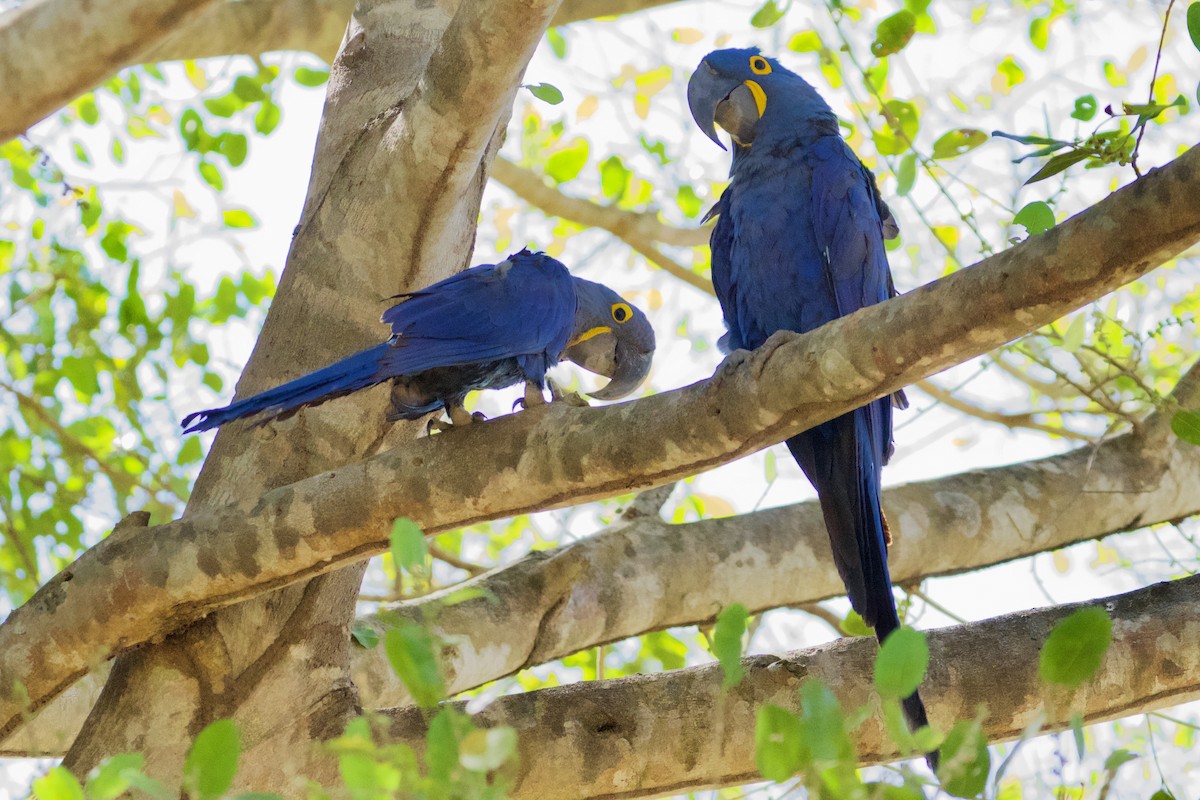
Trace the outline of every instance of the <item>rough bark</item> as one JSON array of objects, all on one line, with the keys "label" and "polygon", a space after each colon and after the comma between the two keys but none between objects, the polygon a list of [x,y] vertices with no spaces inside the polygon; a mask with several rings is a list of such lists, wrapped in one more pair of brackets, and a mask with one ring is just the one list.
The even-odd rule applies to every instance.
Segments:
[{"label": "rough bark", "polygon": [[[22,4],[0,16],[0,96],[5,97],[5,112],[0,123],[0,143],[13,138],[78,95],[109,77],[120,66],[139,62],[172,31],[197,19],[216,0],[117,0],[105,3],[68,3],[63,0],[36,0]],[[71,43],[67,46],[53,46],[53,43]]]},{"label": "rough bark", "polygon": [[[0,16],[0,95],[8,99],[0,113],[0,143],[17,136],[76,97],[94,88],[119,70],[136,64],[243,54],[255,55],[274,50],[307,50],[330,62],[336,53],[355,5],[353,0],[124,0],[114,4],[82,4],[69,0],[32,0]],[[626,14],[679,0],[566,0],[555,14],[551,24],[562,25],[599,16]],[[412,16],[423,17],[421,5],[408,0]],[[72,41],[71,48],[45,47],[45,42]]]},{"label": "rough bark", "polygon": [[[738,601],[754,611],[811,603],[840,594],[818,506],[810,502],[720,519],[671,526],[655,515],[628,516],[594,536],[567,546],[537,553],[472,581],[487,596],[442,608],[438,594],[389,607],[388,612],[416,621],[434,619],[434,630],[448,641],[471,643],[443,653],[448,693],[453,694],[583,649],[664,628],[710,621],[716,610]],[[1164,444],[1165,460],[1137,445],[1145,438],[1125,436],[1111,442],[1044,459],[895,487],[884,492],[884,505],[893,520],[892,572],[900,584],[976,569],[1084,541],[1200,513],[1200,448],[1184,443]],[[0,755],[61,755],[94,701],[107,670],[100,670],[77,683],[7,741]],[[364,708],[407,705],[411,700],[380,649],[351,648],[351,672]],[[384,624],[373,614],[359,621],[382,631]]]},{"label": "rough bark", "polygon": [[[486,160],[494,153],[493,134],[505,124],[513,90],[557,3],[550,0],[513,0],[485,4],[445,2],[422,5],[385,1],[363,3],[334,67],[306,205],[276,299],[238,389],[241,396],[308,371],[356,349],[375,337],[379,308],[362,299],[384,297],[432,282],[464,267],[470,255]],[[228,609],[119,660],[97,705],[65,759],[80,774],[110,753],[136,749],[146,755],[148,772],[169,781],[178,776],[186,743],[204,724],[218,717],[233,717],[241,724],[245,753],[240,785],[286,791],[303,785],[304,778],[331,779],[322,762],[306,767],[311,740],[337,732],[356,706],[348,674],[348,630],[363,566],[359,565]],[[217,507],[247,509],[264,491],[363,457],[386,436],[384,392],[369,392],[334,410],[310,415],[289,431],[222,430],[196,485],[185,520],[199,518]],[[469,120],[446,97],[444,67],[452,60],[459,94],[473,111]],[[194,577],[214,565],[176,551],[163,564],[188,563]],[[454,148],[428,137],[437,129]],[[413,218],[424,222],[418,234],[411,233]],[[231,529],[222,536],[228,543],[237,538]]]},{"label": "rough bark", "polygon": [[[579,683],[500,698],[475,717],[476,725],[510,725],[518,731],[518,762],[513,800],[606,800],[652,796],[759,780],[754,758],[755,713],[768,702],[798,713],[800,684],[808,678],[819,678],[836,693],[844,709],[875,705],[871,678],[877,649],[872,638],[855,638],[787,654],[744,659],[747,674],[740,685],[723,695],[721,669],[715,665],[606,681]],[[1040,713],[1046,713],[1043,730],[1064,729],[1075,711],[1089,724],[1200,698],[1200,575],[1109,598],[1013,615],[930,632],[931,667],[921,691],[934,724],[947,729],[955,720],[973,718],[981,704],[989,711],[982,731],[994,742],[1016,739]],[[1039,651],[1055,622],[1084,605],[1106,609],[1113,621],[1113,641],[1097,674],[1073,693],[1059,687],[1045,688],[1038,676]],[[877,713],[854,732],[861,761],[868,764],[898,758]],[[422,751],[423,716],[411,708],[390,712],[393,739]]]},{"label": "rough bark", "polygon": [[[216,609],[273,588],[324,573],[385,549],[387,527],[395,516],[410,516],[431,533],[489,519],[582,501],[659,484],[732,460],[1032,330],[1148,271],[1200,238],[1200,147],[1041,236],[904,296],[861,311],[801,337],[785,333],[708,381],[626,404],[584,410],[557,404],[444,435],[415,441],[381,455],[264,493],[249,511],[247,496],[262,476],[226,471],[227,501],[243,500],[241,507],[205,508],[182,520],[103,542],[50,582],[0,627],[6,686],[23,681],[25,696],[7,693],[0,704],[0,737],[17,728],[23,710],[35,711],[106,655],[157,637]],[[249,453],[267,443],[309,448],[340,441],[318,426],[353,420],[364,429],[383,416],[369,394],[262,430]],[[301,471],[316,466],[313,450],[286,454],[303,462],[257,461],[242,451],[216,464],[245,463],[260,471],[280,462]],[[245,448],[251,437],[237,425],[218,437],[211,459],[220,458],[222,437]],[[239,640],[260,643],[262,620],[251,614]],[[227,490],[245,481],[240,497]]]}]

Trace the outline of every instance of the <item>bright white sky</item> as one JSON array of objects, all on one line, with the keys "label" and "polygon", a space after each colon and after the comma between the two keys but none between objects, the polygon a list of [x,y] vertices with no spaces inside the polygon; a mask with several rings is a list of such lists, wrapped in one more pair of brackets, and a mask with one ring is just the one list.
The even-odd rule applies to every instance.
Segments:
[{"label": "bright white sky", "polygon": [[[843,118],[854,119],[847,87],[833,91],[815,70],[816,56],[785,51],[790,35],[812,27],[833,42],[833,26],[822,8],[799,3],[777,27],[759,32],[747,24],[758,2],[687,2],[612,23],[565,28],[569,52],[564,63],[543,46],[530,66],[525,80],[558,85],[567,99],[553,108],[521,93],[505,153],[520,159],[519,120],[530,103],[546,121],[566,120],[565,140],[584,135],[592,142],[589,166],[563,190],[584,197],[598,187],[597,164],[614,152],[658,187],[653,201],[672,224],[689,225],[673,201],[676,181],[693,182],[708,206],[707,186],[727,175],[727,157],[692,126],[683,96],[688,73],[705,53],[717,46],[759,45],[813,82]],[[1066,137],[1092,129],[1067,118],[1075,97],[1094,92],[1101,107],[1110,102],[1145,102],[1164,3],[1092,1],[1079,23],[1059,20],[1046,53],[1034,50],[1026,35],[1029,17],[994,3],[978,27],[953,11],[976,3],[934,3],[939,36],[917,36],[901,56],[890,59],[895,96],[924,98],[919,143],[927,153],[934,138],[955,126],[1024,133],[1046,133]],[[241,169],[227,171],[223,207],[248,207],[260,221],[257,229],[227,235],[218,230],[219,206],[171,141],[127,141],[131,163],[122,169],[106,163],[78,175],[109,186],[107,198],[143,224],[147,234],[135,244],[146,260],[143,275],[161,274],[168,263],[187,272],[205,290],[226,274],[281,269],[302,204],[324,92],[288,84],[279,88],[284,121],[268,141],[252,137],[249,159]],[[1172,574],[1155,543],[1145,537],[1121,537],[1109,543],[1140,566],[1132,571],[1092,566],[1099,549],[1095,543],[962,576],[929,580],[925,593],[965,620],[1129,590]],[[715,300],[654,270],[604,233],[588,232],[567,240],[561,258],[579,274],[610,284],[644,307],[651,291],[659,291],[663,305],[651,313],[660,345],[651,382],[655,392],[708,377],[721,358],[711,344],[723,330]],[[884,482],[900,483],[1062,452],[1066,442],[978,423],[938,407],[918,391],[910,391],[912,409],[897,416],[897,452]],[[1013,210],[1032,200],[1049,198],[1060,186],[1052,180],[1013,193],[1034,167],[1009,163],[1020,151],[1004,141],[994,141],[947,165],[965,184],[949,178],[950,191],[962,210],[972,208],[992,246],[1003,247]],[[812,491],[783,448],[775,448],[779,478],[765,494],[763,454],[699,475],[692,488],[740,512],[810,498]],[[922,173],[911,200],[890,201],[908,244],[920,249],[891,254],[897,285],[903,292],[938,276],[946,260],[917,217],[918,209],[936,225],[960,225],[957,212]],[[256,317],[213,331],[209,346],[229,380],[220,398],[198,385],[198,373],[187,369],[172,383],[159,431],[164,442],[177,437],[176,420],[189,410],[225,403],[262,321]],[[485,195],[476,262],[494,262],[497,214],[512,227],[512,245],[551,241],[553,224],[536,211],[509,212],[520,205],[504,188],[492,184]],[[828,627],[799,612],[773,611],[752,642],[754,652],[781,651],[831,638]],[[1110,169],[1074,179],[1057,199],[1059,220],[1091,204],[1132,173]],[[1022,393],[967,364],[937,378],[947,388],[973,379],[968,395],[995,407],[1005,400],[1024,411]],[[1177,8],[1160,72],[1176,73],[1187,96],[1200,59],[1187,41],[1182,8]],[[654,96],[645,122],[634,113],[632,84],[613,85],[623,70],[641,74],[664,64],[674,66],[673,81]],[[558,512],[536,516],[535,524],[550,539],[585,536],[599,526],[593,513]],[[1145,165],[1166,161],[1195,129],[1188,121],[1149,132],[1142,150]],[[1024,67],[1028,79],[1006,96],[993,91],[996,64],[1008,53]],[[221,94],[228,79],[250,67],[246,59],[209,61],[204,67]],[[1053,747],[1029,747],[1014,771],[1049,773]],[[1166,747],[1159,758],[1177,790],[1188,785],[1183,754]],[[676,160],[661,169],[638,145],[638,135],[665,140]],[[71,162],[57,122],[40,125],[31,136]],[[166,94],[180,102],[196,94],[179,69],[169,67]],[[1158,782],[1132,768],[1118,787],[1143,798]],[[168,225],[173,190],[182,190],[198,216]],[[0,771],[0,797],[28,781],[27,765]],[[1129,86],[1113,88],[1102,77],[1105,58],[1129,73]],[[1195,262],[1170,276],[1171,293],[1195,287]],[[515,394],[495,393],[478,406],[490,415],[506,412]],[[951,618],[919,603],[918,628],[951,624]],[[978,243],[963,229],[957,253],[965,264],[977,260]],[[311,56],[277,55],[264,59],[271,64],[318,66]],[[100,533],[114,521],[102,503],[88,527]],[[83,136],[93,154],[104,153],[108,138],[95,131]],[[671,36],[681,28],[702,31],[700,41],[685,45]],[[889,199],[897,185],[884,165],[874,165]],[[598,99],[597,112],[581,120],[577,108],[590,95]],[[1188,553],[1180,536],[1163,531],[1167,549]],[[970,104],[969,114],[959,111],[949,99],[950,91]],[[1184,707],[1172,713],[1196,720],[1196,708]],[[503,553],[506,561],[524,554],[519,545]],[[1139,324],[1131,304],[1122,316]],[[143,293],[153,297],[152,281],[143,280]],[[967,187],[982,187],[998,204]],[[686,316],[687,339],[677,332]],[[860,83],[849,84],[861,99]]]}]

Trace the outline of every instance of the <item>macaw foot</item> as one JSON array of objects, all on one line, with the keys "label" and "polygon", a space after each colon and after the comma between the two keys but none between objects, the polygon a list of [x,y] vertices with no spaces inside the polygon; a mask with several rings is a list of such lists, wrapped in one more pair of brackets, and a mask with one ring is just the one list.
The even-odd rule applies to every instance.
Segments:
[{"label": "macaw foot", "polygon": [[575,407],[590,407],[590,404],[584,396],[577,392],[565,390],[552,380],[547,379],[547,385],[551,394],[552,402],[562,402]]},{"label": "macaw foot", "polygon": [[713,385],[719,386],[744,364],[750,360],[752,356],[752,352],[748,350],[739,348],[729,353],[722,361],[715,370],[713,378]]},{"label": "macaw foot", "polygon": [[451,430],[468,426],[477,422],[487,421],[487,416],[479,412],[469,413],[461,406],[450,406],[445,409],[450,421],[444,420],[436,417],[430,418],[426,429],[427,435],[431,435],[435,432],[441,433]]}]

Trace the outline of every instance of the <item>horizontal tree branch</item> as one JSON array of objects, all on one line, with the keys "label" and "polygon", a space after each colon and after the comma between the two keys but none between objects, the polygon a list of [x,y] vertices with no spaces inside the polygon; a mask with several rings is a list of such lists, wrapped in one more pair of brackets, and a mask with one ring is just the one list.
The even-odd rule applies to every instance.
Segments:
[{"label": "horizontal tree branch", "polygon": [[[1200,239],[1200,147],[1192,150],[1060,225],[973,267],[805,334],[779,334],[757,351],[723,366],[712,379],[629,403],[589,409],[556,404],[400,446],[386,453],[267,492],[253,509],[221,508],[102,542],[49,582],[0,626],[0,742],[21,724],[22,714],[37,710],[101,659],[196,620],[214,609],[384,551],[391,519],[408,515],[430,534],[474,523],[603,497],[667,482],[736,459],[1015,338],[1144,274]],[[275,427],[283,436],[295,418]]]},{"label": "horizontal tree branch", "polygon": [[[141,63],[187,60],[240,54],[257,55],[270,51],[309,51],[332,63],[355,5],[354,0],[179,0],[172,5],[148,0],[122,0],[117,4],[81,4],[67,0],[34,0],[0,16],[0,95],[9,98],[0,114],[0,143],[20,134],[79,95],[89,91],[120,70]],[[679,0],[564,0],[551,24],[562,25],[602,16],[616,16],[672,3]],[[46,48],[45,42],[72,41],[72,48]]]},{"label": "horizontal tree branch", "polygon": [[[606,681],[584,682],[499,698],[473,718],[478,726],[510,725],[519,733],[514,800],[605,800],[653,796],[760,780],[754,759],[755,714],[766,703],[799,712],[799,685],[813,677],[831,687],[845,710],[873,705],[874,639],[856,637],[788,654],[745,658],[746,675],[740,685],[723,694],[721,668],[713,665]],[[1200,698],[1200,575],[1109,598],[1005,616],[930,632],[931,666],[922,690],[932,723],[947,731],[956,720],[974,718],[981,704],[989,711],[982,731],[993,742],[1014,740],[1044,712],[1043,732],[1064,729],[1075,711],[1089,724]],[[1097,674],[1074,693],[1041,684],[1037,668],[1041,648],[1054,624],[1082,606],[1104,608],[1113,620],[1113,640]],[[863,764],[898,758],[877,713],[853,733]],[[389,712],[393,739],[422,751],[425,720],[417,708]]]}]

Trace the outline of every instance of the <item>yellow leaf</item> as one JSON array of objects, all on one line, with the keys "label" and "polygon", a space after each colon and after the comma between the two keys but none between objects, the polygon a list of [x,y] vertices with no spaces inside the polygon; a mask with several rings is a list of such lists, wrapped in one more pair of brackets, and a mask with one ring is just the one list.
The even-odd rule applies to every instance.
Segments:
[{"label": "yellow leaf", "polygon": [[169,125],[172,121],[172,116],[166,109],[160,106],[156,106],[148,112],[147,117],[153,121],[163,125]]},{"label": "yellow leaf", "polygon": [[622,66],[618,75],[613,80],[614,85],[618,87],[622,86],[628,81],[636,78],[640,74],[636,68],[631,64],[626,63]]},{"label": "yellow leaf", "polygon": [[580,102],[576,112],[577,120],[583,120],[592,116],[598,108],[598,98],[594,95],[589,95]]},{"label": "yellow leaf", "polygon": [[639,92],[635,97],[634,104],[634,109],[637,116],[643,120],[647,119],[650,107],[649,97]]},{"label": "yellow leaf", "polygon": [[198,66],[195,61],[189,60],[184,63],[186,76],[195,88],[202,91],[208,87],[208,81],[206,75],[202,67]]},{"label": "yellow leaf", "polygon": [[1065,553],[1061,551],[1055,551],[1052,557],[1054,568],[1061,574],[1065,574],[1069,571],[1070,565],[1069,559]]},{"label": "yellow leaf", "polygon": [[713,495],[703,494],[697,493],[694,497],[701,503],[704,510],[704,514],[706,518],[717,518],[733,516],[736,512],[731,504],[723,498]]},{"label": "yellow leaf", "polygon": [[173,193],[173,214],[175,218],[190,218],[196,216],[196,212],[190,205],[182,191],[176,188]]},{"label": "yellow leaf", "polygon": [[1135,71],[1146,62],[1147,56],[1147,47],[1144,44],[1135,50],[1125,68],[1125,72],[1130,73]]},{"label": "yellow leaf", "polygon": [[675,29],[672,34],[674,40],[683,44],[694,44],[700,41],[704,38],[704,34],[699,29],[683,27]]}]

